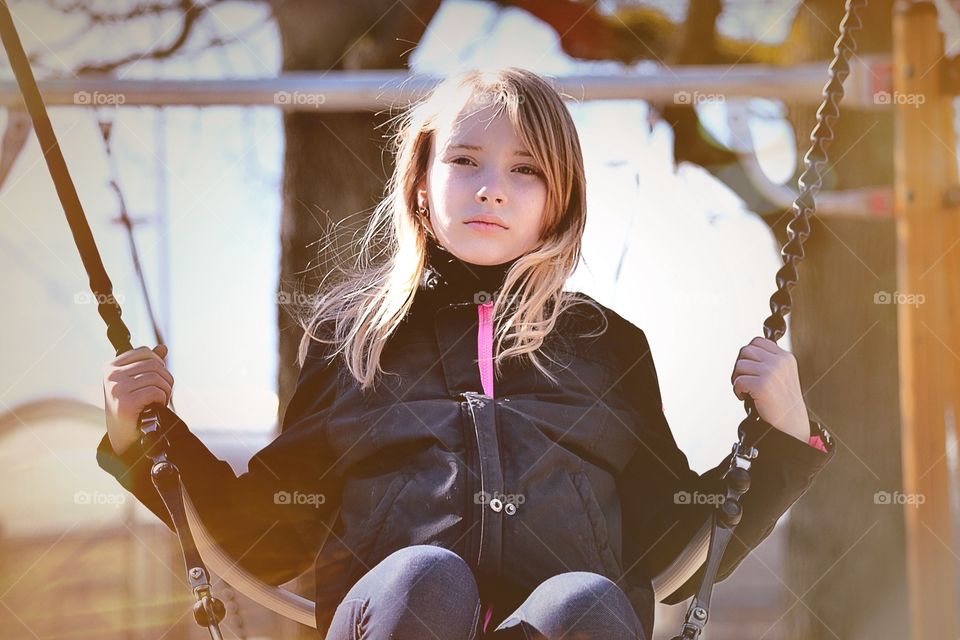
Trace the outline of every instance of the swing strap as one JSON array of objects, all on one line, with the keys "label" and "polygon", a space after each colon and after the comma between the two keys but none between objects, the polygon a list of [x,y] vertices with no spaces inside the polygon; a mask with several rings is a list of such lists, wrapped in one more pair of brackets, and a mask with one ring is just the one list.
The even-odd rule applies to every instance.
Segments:
[{"label": "swing strap", "polygon": [[[46,108],[5,0],[0,0],[0,36],[37,135],[45,159],[98,305],[98,311],[107,326],[107,335],[118,356],[132,349],[129,330],[121,318],[121,309],[113,294],[112,283],[107,274],[48,115]],[[166,456],[167,440],[161,433],[158,415],[161,405],[153,404],[144,409],[139,417],[140,445],[152,461],[151,479],[172,518],[185,560],[188,582],[195,596],[194,615],[197,624],[208,628],[211,638],[219,640],[223,637],[218,625],[226,613],[223,603],[212,595],[209,574],[201,558],[190,530],[184,509],[179,470]]]},{"label": "swing strap", "polygon": [[[859,12],[867,6],[867,0],[847,0],[838,38],[834,46],[834,57],[829,67],[829,79],[823,89],[823,99],[817,111],[817,122],[810,138],[811,144],[804,158],[804,171],[798,179],[799,193],[792,206],[793,218],[787,225],[788,240],[781,250],[784,264],[776,275],[777,289],[770,299],[771,314],[764,322],[764,337],[775,342],[782,337],[786,329],[785,316],[790,313],[792,305],[790,289],[798,283],[797,265],[804,257],[803,246],[811,231],[809,217],[816,212],[815,196],[822,186],[822,170],[828,163],[827,149],[834,138],[833,125],[840,115],[839,106],[844,94],[843,84],[850,72],[849,59],[856,51],[855,32],[863,28]],[[738,427],[739,441],[733,445],[733,456],[724,477],[726,484],[726,497],[711,516],[710,537],[701,584],[688,609],[680,633],[672,640],[698,640],[708,620],[711,594],[724,552],[742,515],[740,499],[750,488],[749,467],[758,453],[755,445],[772,427],[759,416],[753,399],[748,395],[745,401],[746,417]],[[695,539],[689,547],[698,546]]]}]

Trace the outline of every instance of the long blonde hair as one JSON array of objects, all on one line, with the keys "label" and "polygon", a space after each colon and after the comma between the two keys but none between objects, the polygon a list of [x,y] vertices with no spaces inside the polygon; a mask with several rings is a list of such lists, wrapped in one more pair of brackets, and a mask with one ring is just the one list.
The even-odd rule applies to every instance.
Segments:
[{"label": "long blonde hair", "polygon": [[[579,262],[586,219],[585,178],[582,153],[575,125],[560,93],[547,80],[528,70],[511,67],[490,71],[472,70],[449,76],[396,118],[396,133],[390,137],[390,151],[395,154],[395,166],[382,199],[374,209],[362,239],[353,270],[337,265],[341,278],[328,289],[321,283],[320,291],[296,318],[305,331],[297,353],[302,367],[311,339],[335,345],[334,354],[342,353],[348,369],[364,390],[374,383],[385,343],[409,311],[427,264],[428,230],[417,210],[417,187],[425,182],[430,151],[439,126],[455,118],[466,105],[476,103],[496,106],[496,116],[505,111],[519,137],[542,171],[548,189],[539,246],[518,258],[507,272],[500,294],[494,297],[493,313],[495,324],[494,364],[497,374],[504,359],[527,354],[530,362],[553,382],[557,381],[540,362],[536,353],[566,307],[579,303],[594,303],[561,290]],[[321,333],[321,326],[333,329]]]}]

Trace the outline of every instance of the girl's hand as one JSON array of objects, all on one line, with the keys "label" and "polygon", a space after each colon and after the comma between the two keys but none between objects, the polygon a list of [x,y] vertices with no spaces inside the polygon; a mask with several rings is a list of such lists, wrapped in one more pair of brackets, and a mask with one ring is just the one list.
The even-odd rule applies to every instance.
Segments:
[{"label": "girl's hand", "polygon": [[809,420],[801,389],[797,363],[793,354],[780,348],[774,341],[761,337],[757,337],[740,350],[731,379],[735,395],[742,401],[748,395],[752,397],[760,417],[774,427],[805,442],[809,439]]},{"label": "girl's hand", "polygon": [[105,366],[103,383],[105,412],[109,439],[115,453],[121,454],[139,439],[138,418],[143,409],[150,404],[157,403],[166,406],[169,402],[174,382],[173,377],[166,368],[163,359],[167,354],[167,346],[159,345],[152,350],[146,347],[138,347],[122,354]]}]

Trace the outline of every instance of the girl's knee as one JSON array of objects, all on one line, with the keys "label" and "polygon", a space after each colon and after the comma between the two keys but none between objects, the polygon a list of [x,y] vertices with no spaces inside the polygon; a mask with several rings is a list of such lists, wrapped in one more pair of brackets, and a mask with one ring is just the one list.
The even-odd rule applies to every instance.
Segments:
[{"label": "girl's knee", "polygon": [[[438,638],[442,640],[474,637],[480,606],[477,584],[469,567],[463,559],[447,549],[431,545],[413,545],[396,550],[381,561],[354,585],[338,609],[331,629],[336,629],[336,634],[327,636],[339,640],[343,637],[359,637],[372,640],[383,638]],[[346,636],[347,629],[357,630]]]},{"label": "girl's knee", "polygon": [[406,594],[406,597],[430,597],[435,594],[446,599],[452,597],[464,601],[471,601],[479,598],[478,588],[471,570],[465,561],[455,553],[447,549],[433,545],[413,545],[396,550],[381,561],[370,573],[378,588],[389,592]]},{"label": "girl's knee", "polygon": [[607,601],[618,601],[622,598],[623,602],[628,602],[624,593],[613,581],[606,577],[596,573],[585,571],[572,571],[552,576],[542,582],[531,595],[545,592],[550,594],[550,598],[553,602],[570,606],[587,601],[592,603],[600,599]]},{"label": "girl's knee", "polygon": [[524,607],[525,611],[542,618],[538,621],[530,620],[537,626],[542,625],[550,628],[554,634],[560,632],[570,637],[601,637],[610,639],[643,637],[639,621],[626,594],[609,578],[592,572],[576,571],[556,575],[542,582],[529,597],[531,608]]}]

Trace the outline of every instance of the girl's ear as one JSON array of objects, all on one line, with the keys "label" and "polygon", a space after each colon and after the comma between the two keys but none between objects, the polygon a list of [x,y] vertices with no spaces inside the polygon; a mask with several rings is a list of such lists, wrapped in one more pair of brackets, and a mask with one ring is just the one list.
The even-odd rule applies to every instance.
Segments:
[{"label": "girl's ear", "polygon": [[417,200],[417,204],[418,208],[424,208],[428,206],[427,191],[422,183],[420,184],[416,191]]}]

